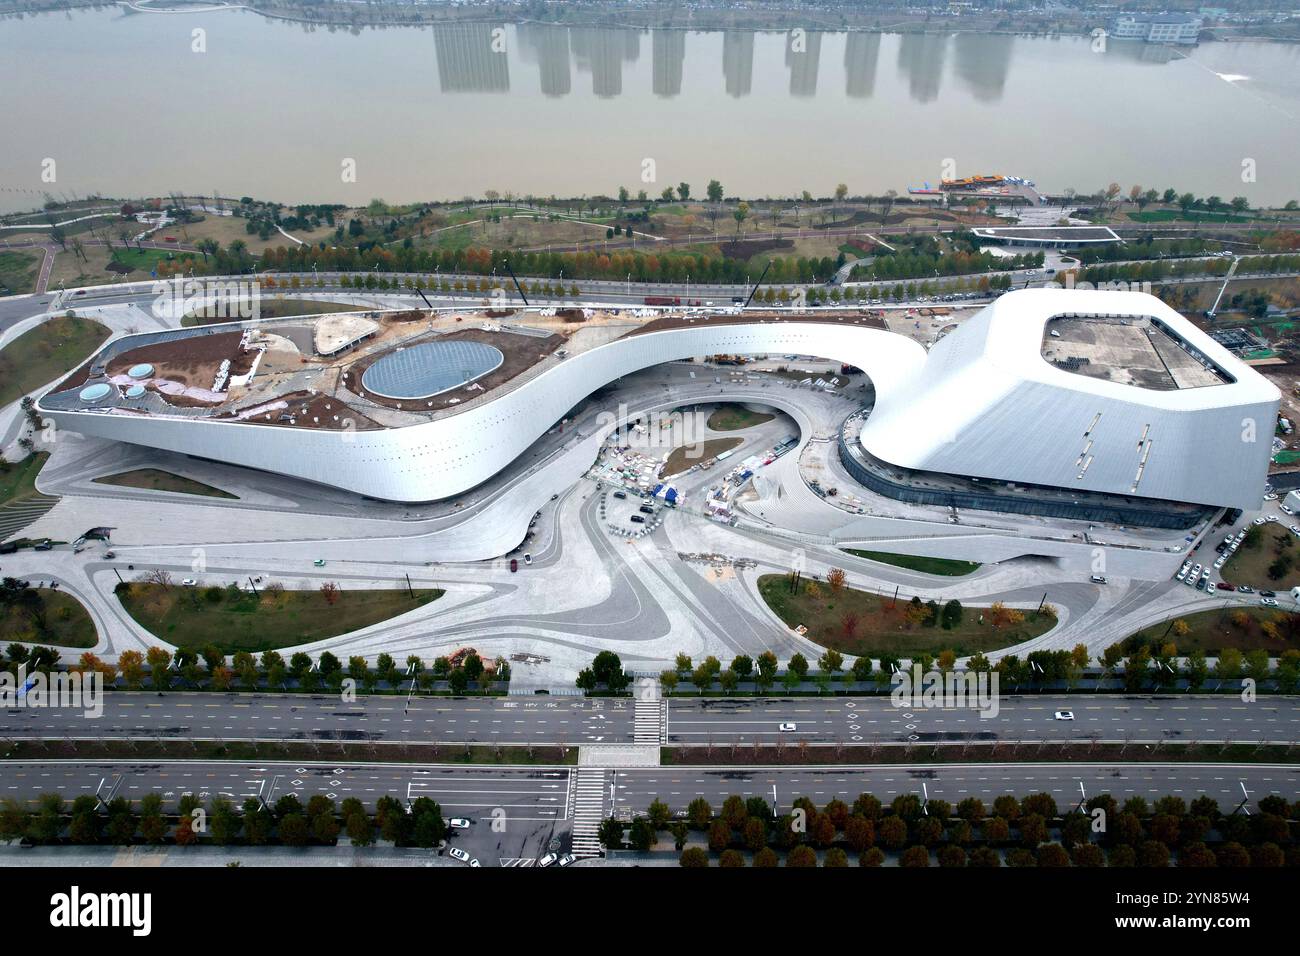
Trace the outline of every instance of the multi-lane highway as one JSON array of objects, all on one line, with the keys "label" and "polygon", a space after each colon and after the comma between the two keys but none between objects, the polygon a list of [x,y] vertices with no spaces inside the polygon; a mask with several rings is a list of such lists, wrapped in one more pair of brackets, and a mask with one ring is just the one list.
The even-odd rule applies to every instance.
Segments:
[{"label": "multi-lane highway", "polygon": [[[889,697],[766,698],[674,697],[661,702],[659,744],[701,746],[733,743],[895,744],[1064,741],[1068,742],[1300,743],[1300,697],[1263,696],[1249,704],[1234,696],[1057,695],[1000,696],[996,712],[985,716],[973,708],[897,708]],[[94,719],[75,709],[10,709],[0,713],[0,739],[156,739],[367,742],[372,743],[473,743],[521,745],[657,742],[646,734],[646,707],[627,699],[592,699],[557,697],[451,698],[364,696],[349,704],[327,695],[117,692],[105,694],[103,716]],[[1073,713],[1072,720],[1057,719],[1059,710]]]},{"label": "multi-lane highway", "polygon": [[[729,795],[762,797],[786,811],[797,797],[807,796],[820,806],[834,798],[850,801],[867,792],[886,802],[907,792],[955,803],[971,795],[989,802],[1001,794],[1051,793],[1063,807],[1081,797],[1109,793],[1121,800],[1134,795],[1151,798],[1173,793],[1189,800],[1204,793],[1230,808],[1243,800],[1243,788],[1252,805],[1273,792],[1294,800],[1300,792],[1300,766],[1264,764],[1115,763],[982,763],[905,766],[750,766],[629,768],[589,771],[603,775],[604,815],[612,810],[640,813],[657,797],[678,812],[699,796],[717,806]],[[509,821],[557,824],[573,815],[573,767],[491,767],[378,763],[302,764],[276,762],[144,761],[91,761],[5,762],[0,765],[0,797],[31,801],[44,793],[57,793],[70,801],[83,794],[134,799],[159,792],[169,806],[188,793],[207,800],[222,796],[237,803],[254,796],[271,803],[291,792],[304,801],[319,793],[340,801],[354,796],[371,808],[379,797],[392,796],[408,801],[424,795],[439,802],[446,815],[469,817],[477,822],[497,811]]]}]

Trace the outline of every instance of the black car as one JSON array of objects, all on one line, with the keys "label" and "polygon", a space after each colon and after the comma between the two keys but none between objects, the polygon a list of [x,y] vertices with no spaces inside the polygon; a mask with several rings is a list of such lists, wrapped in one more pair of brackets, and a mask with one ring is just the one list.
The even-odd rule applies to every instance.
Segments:
[{"label": "black car", "polygon": [[645,519],[643,516],[636,514],[630,516],[632,522],[637,523],[644,523]]},{"label": "black car", "polygon": [[1258,592],[1262,598],[1276,598],[1276,593],[1271,590],[1262,590]]},{"label": "black car", "polygon": [[654,513],[653,507],[646,505],[642,505],[639,509],[640,512],[644,514],[649,515]]}]

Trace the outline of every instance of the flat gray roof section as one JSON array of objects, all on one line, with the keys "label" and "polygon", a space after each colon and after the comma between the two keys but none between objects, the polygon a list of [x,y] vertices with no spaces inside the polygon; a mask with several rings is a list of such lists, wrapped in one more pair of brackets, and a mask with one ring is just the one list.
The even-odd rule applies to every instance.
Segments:
[{"label": "flat gray roof section", "polygon": [[396,350],[376,360],[362,375],[362,385],[367,390],[391,399],[411,399],[426,398],[463,385],[491,372],[504,362],[503,353],[495,347],[474,341],[453,340],[426,342]]},{"label": "flat gray roof section", "polygon": [[983,238],[1006,241],[1025,241],[1036,242],[1047,241],[1093,243],[1120,242],[1120,238],[1111,228],[1103,226],[1011,226],[1007,227],[980,227],[971,229],[974,235]]}]

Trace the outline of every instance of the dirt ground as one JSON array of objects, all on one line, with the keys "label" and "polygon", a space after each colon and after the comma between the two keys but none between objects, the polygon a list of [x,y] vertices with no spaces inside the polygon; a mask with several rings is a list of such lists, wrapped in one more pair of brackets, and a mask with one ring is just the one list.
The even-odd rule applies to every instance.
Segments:
[{"label": "dirt ground", "polygon": [[211,388],[221,362],[226,359],[231,360],[230,374],[234,376],[245,374],[251,367],[253,356],[239,353],[240,332],[231,332],[168,341],[140,347],[121,354],[110,361],[106,371],[109,376],[125,374],[130,367],[138,363],[153,364],[155,377],[164,378],[179,382],[188,387]]}]

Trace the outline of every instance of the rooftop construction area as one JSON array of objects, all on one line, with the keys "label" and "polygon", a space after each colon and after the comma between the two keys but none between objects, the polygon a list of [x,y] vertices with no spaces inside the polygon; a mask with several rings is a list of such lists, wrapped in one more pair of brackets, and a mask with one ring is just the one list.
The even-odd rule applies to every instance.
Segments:
[{"label": "rooftop construction area", "polygon": [[1072,316],[1053,319],[1046,325],[1042,343],[1042,357],[1060,369],[1093,378],[1160,391],[1194,388],[1224,384],[1228,379],[1160,323],[1149,319],[1126,317]]}]

